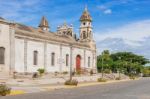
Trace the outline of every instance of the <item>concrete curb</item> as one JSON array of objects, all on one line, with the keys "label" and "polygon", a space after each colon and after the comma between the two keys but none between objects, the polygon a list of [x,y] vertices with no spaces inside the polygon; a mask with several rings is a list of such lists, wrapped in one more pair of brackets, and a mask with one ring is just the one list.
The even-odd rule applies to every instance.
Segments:
[{"label": "concrete curb", "polygon": [[97,82],[83,83],[79,84],[76,86],[71,86],[67,85],[69,86],[65,85],[60,86],[54,87],[56,86],[51,86],[41,87],[47,90],[48,91],[58,89],[66,89],[75,88],[84,87],[91,86],[104,84],[117,83],[121,82],[132,81],[131,79],[126,79],[128,80],[115,80],[104,82]]},{"label": "concrete curb", "polygon": [[[51,86],[37,87],[37,89],[41,89],[35,92],[23,90],[24,89],[20,90],[19,89],[17,90],[12,90],[12,93],[9,95],[19,95],[29,93],[34,93],[38,92],[51,91],[59,89],[71,89],[75,88],[84,87],[98,85],[106,84],[117,83],[121,82],[134,81],[130,79],[127,79],[123,80],[115,80],[104,82],[92,82],[86,83],[88,82],[84,83],[79,83],[78,86],[74,86],[64,85],[59,85]],[[139,80],[140,78],[136,79],[134,80]],[[32,87],[31,88],[30,86],[31,90],[33,90]]]}]

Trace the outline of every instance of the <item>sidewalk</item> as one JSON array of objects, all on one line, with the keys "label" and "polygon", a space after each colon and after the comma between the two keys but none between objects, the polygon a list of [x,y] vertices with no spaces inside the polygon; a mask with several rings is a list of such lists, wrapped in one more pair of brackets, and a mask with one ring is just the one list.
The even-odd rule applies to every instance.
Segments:
[{"label": "sidewalk", "polygon": [[[64,83],[68,78],[69,80],[69,76],[52,77],[47,77],[47,76],[33,80],[34,79],[14,79],[0,80],[1,83],[5,83],[6,84],[12,88],[12,93],[11,95],[21,94],[30,93],[38,92],[47,91],[58,89],[67,88],[74,88],[88,86],[102,84],[114,83],[115,82],[127,81],[130,80],[126,78],[126,79],[118,81],[114,80],[110,80],[107,82],[103,83],[97,82],[97,79],[101,77],[101,74],[95,74],[97,75],[89,76],[79,76],[73,77],[73,79],[77,79],[79,82],[78,86],[65,86]],[[111,75],[109,74],[107,75],[105,75],[107,79],[110,79]],[[116,77],[119,75],[115,75]]]},{"label": "sidewalk", "polygon": [[130,79],[126,79],[124,80],[112,80],[105,82],[91,82],[79,83],[78,86],[69,86],[61,84],[55,85],[50,85],[36,86],[33,87],[29,86],[13,86],[11,87],[14,93],[10,95],[16,95],[20,94],[33,93],[39,92],[50,91],[60,89],[65,89],[76,88],[90,86],[104,84],[116,83],[128,81],[132,81]]}]

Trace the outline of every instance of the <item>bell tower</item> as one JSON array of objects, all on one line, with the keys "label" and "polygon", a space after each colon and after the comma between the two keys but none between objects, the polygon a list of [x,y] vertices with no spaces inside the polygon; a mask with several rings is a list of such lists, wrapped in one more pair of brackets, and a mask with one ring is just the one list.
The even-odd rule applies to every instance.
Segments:
[{"label": "bell tower", "polygon": [[81,17],[80,18],[80,41],[89,41],[93,40],[93,36],[92,27],[92,18],[89,13],[87,7],[85,7],[85,9]]},{"label": "bell tower", "polygon": [[47,19],[43,16],[39,25],[39,28],[44,31],[49,31],[49,25]]}]

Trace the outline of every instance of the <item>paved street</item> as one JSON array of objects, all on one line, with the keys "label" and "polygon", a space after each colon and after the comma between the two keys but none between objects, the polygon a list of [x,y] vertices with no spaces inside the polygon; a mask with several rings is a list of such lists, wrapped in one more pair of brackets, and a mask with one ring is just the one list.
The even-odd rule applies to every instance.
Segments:
[{"label": "paved street", "polygon": [[150,99],[150,78],[143,78],[143,79],[132,81],[123,82],[107,84],[91,86],[87,87],[83,87],[71,89],[61,89],[47,92],[37,93],[29,94],[14,96],[0,97],[0,99]]}]

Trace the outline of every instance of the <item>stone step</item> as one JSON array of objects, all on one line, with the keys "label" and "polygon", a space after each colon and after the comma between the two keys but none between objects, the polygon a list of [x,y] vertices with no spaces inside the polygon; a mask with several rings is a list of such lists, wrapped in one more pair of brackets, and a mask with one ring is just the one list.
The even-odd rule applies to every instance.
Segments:
[{"label": "stone step", "polygon": [[7,73],[0,72],[0,80],[10,79],[8,78],[12,77]]}]

